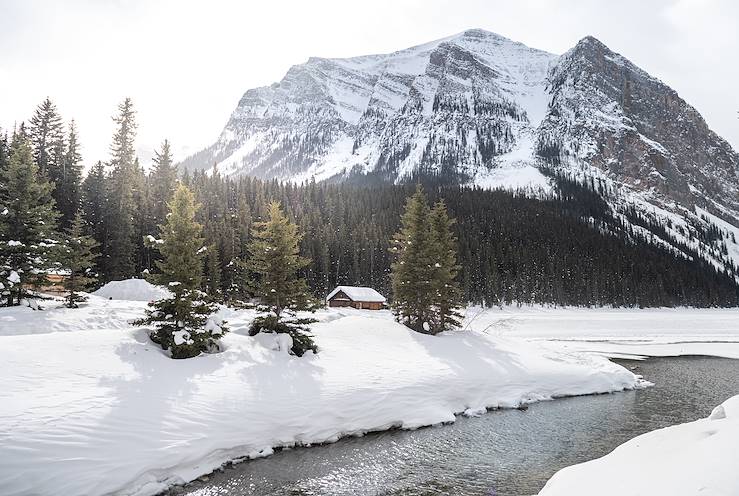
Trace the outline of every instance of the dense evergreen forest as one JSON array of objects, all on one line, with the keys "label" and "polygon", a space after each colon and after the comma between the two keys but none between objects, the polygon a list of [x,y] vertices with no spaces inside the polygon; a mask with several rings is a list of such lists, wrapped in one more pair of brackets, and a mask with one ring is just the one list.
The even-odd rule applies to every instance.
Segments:
[{"label": "dense evergreen forest", "polygon": [[[532,199],[521,193],[483,190],[456,186],[426,187],[430,200],[444,199],[452,216],[456,218],[455,231],[459,244],[460,281],[465,300],[488,305],[517,302],[568,305],[667,306],[682,305],[708,306],[737,304],[739,293],[732,274],[721,273],[694,253],[691,261],[641,237],[611,215],[607,205],[591,188],[559,177],[558,182],[568,195],[556,194],[544,199]],[[368,285],[390,295],[390,265],[389,240],[397,229],[406,198],[414,192],[415,186],[376,185],[371,188],[316,183],[300,186],[262,181],[246,177],[234,179],[200,174],[183,178],[194,190],[204,205],[202,222],[206,223],[209,239],[218,246],[221,260],[228,261],[239,256],[247,226],[254,219],[263,217],[265,200],[279,200],[304,231],[302,252],[313,261],[304,274],[314,292],[321,296],[338,284]],[[222,287],[227,288],[231,277],[227,262],[221,271]]]},{"label": "dense evergreen forest", "polygon": [[[61,228],[69,226],[79,208],[87,231],[100,245],[96,263],[101,282],[143,275],[156,269],[158,226],[166,221],[167,205],[179,180],[190,187],[201,206],[197,220],[203,224],[206,250],[202,288],[213,296],[231,299],[245,296],[234,293],[248,242],[251,224],[265,218],[269,201],[279,201],[289,217],[298,224],[302,233],[301,253],[312,261],[301,271],[316,297],[322,297],[338,284],[371,286],[391,297],[390,270],[392,257],[389,251],[391,237],[397,232],[406,198],[415,192],[415,184],[393,185],[370,180],[369,185],[328,183],[286,184],[247,177],[232,178],[198,172],[178,174],[168,143],[164,142],[148,172],[141,167],[134,153],[135,115],[130,99],[123,102],[118,110],[109,163],[96,163],[83,179],[75,127],[67,126],[66,132],[52,102],[41,103],[28,127],[19,125],[11,136],[0,137],[0,171],[7,166],[14,146],[23,141],[30,143],[41,179],[50,181]],[[551,173],[557,186],[550,196],[531,198],[521,192],[480,189],[440,184],[420,177],[431,203],[443,198],[455,222],[454,229],[458,242],[459,278],[464,300],[477,304],[538,303],[562,305],[671,306],[733,306],[739,304],[739,288],[735,282],[736,268],[722,273],[684,245],[681,253],[654,243],[614,216],[593,183],[583,184]],[[658,232],[660,226],[644,225]]]}]

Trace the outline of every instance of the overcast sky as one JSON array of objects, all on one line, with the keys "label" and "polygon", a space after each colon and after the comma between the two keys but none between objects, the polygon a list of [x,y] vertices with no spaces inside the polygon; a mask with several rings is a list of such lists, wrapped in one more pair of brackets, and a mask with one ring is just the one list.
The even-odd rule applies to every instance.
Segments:
[{"label": "overcast sky", "polygon": [[0,126],[6,129],[30,117],[36,105],[48,95],[56,102],[64,118],[77,120],[86,164],[107,159],[115,107],[126,96],[132,97],[139,116],[138,148],[144,162],[164,138],[170,139],[179,159],[214,142],[242,94],[249,88],[279,81],[291,65],[304,62],[309,56],[340,57],[393,51],[473,28],[482,28],[559,55],[590,34],[669,85],[702,113],[711,127],[739,149],[739,2],[732,0],[503,0],[362,0],[233,1],[133,0],[0,0]]}]

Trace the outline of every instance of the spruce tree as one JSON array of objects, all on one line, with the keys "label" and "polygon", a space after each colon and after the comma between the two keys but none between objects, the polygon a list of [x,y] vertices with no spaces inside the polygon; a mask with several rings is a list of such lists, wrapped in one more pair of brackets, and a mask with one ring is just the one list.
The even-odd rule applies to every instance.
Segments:
[{"label": "spruce tree", "polygon": [[458,310],[462,305],[460,288],[456,280],[460,267],[457,262],[457,241],[452,231],[452,227],[455,221],[449,217],[446,205],[443,200],[439,200],[433,207],[430,216],[432,243],[432,277],[433,307],[434,317],[432,327],[432,332],[437,333],[459,327],[461,315]]},{"label": "spruce tree", "polygon": [[133,204],[135,205],[134,214],[132,217],[132,225],[134,232],[134,241],[133,245],[134,253],[134,268],[136,275],[142,272],[146,269],[150,269],[150,258],[147,250],[142,241],[145,235],[150,234],[156,224],[152,223],[151,214],[151,201],[148,178],[137,157],[134,161],[134,171],[132,189]]},{"label": "spruce tree", "polygon": [[62,216],[61,222],[63,226],[70,226],[81,206],[82,160],[80,153],[80,148],[79,139],[77,135],[77,127],[74,121],[70,121],[61,174],[54,190],[54,196]]},{"label": "spruce tree", "polygon": [[60,158],[60,164],[56,171],[54,179],[55,183],[53,195],[61,215],[60,223],[62,227],[66,228],[70,226],[80,207],[82,166],[78,137],[75,122],[70,120],[66,143]]},{"label": "spruce tree", "polygon": [[205,292],[213,299],[220,299],[221,293],[221,267],[220,258],[217,246],[212,244],[207,247],[206,253],[206,269]]},{"label": "spruce tree", "polygon": [[56,230],[58,214],[54,208],[54,201],[51,195],[52,185],[40,175],[27,140],[23,135],[16,135],[12,144],[8,165],[0,177],[0,215],[2,219],[2,230],[0,230],[0,282],[8,305],[19,304],[24,294],[24,285],[33,285],[45,279],[46,270],[51,268],[56,256],[57,234]]},{"label": "spruce tree", "polygon": [[79,294],[95,282],[97,278],[94,272],[95,260],[99,256],[95,252],[99,245],[92,236],[84,234],[84,221],[80,211],[75,216],[67,232],[66,238],[59,257],[59,266],[66,274],[62,285],[69,292],[65,299],[67,308],[77,308],[79,303],[87,300],[86,296]]},{"label": "spruce tree", "polygon": [[107,268],[108,252],[106,243],[107,239],[107,195],[105,166],[99,160],[89,171],[82,184],[82,214],[85,221],[85,233],[93,236],[100,246],[100,256],[97,260],[96,272],[104,279],[109,279],[104,275]]},{"label": "spruce tree", "polygon": [[0,128],[0,173],[7,168],[9,161],[9,149],[8,138],[7,133],[3,132],[2,128]]},{"label": "spruce tree", "polygon": [[113,118],[117,126],[111,147],[112,158],[110,164],[112,168],[108,182],[109,186],[107,216],[106,264],[107,268],[105,276],[107,280],[128,278],[136,275],[136,257],[139,238],[135,227],[136,209],[134,191],[138,181],[134,144],[136,125],[133,104],[130,98],[126,98],[118,107],[118,114]]},{"label": "spruce tree", "polygon": [[38,105],[32,117],[29,122],[29,134],[33,151],[33,156],[41,175],[53,178],[55,171],[50,170],[54,161],[53,159],[55,154],[59,149],[63,142],[63,124],[62,119],[58,112],[55,104],[47,97],[42,103]]},{"label": "spruce tree", "polygon": [[188,358],[196,356],[203,352],[212,352],[220,350],[219,340],[227,331],[225,325],[212,315],[217,310],[217,306],[205,300],[206,295],[199,290],[202,279],[203,238],[201,237],[202,227],[195,219],[197,208],[193,194],[185,185],[179,185],[170,204],[170,210],[165,223],[160,226],[160,235],[162,242],[156,244],[164,259],[156,263],[161,272],[153,277],[159,283],[166,284],[173,293],[172,297],[150,303],[154,310],[147,310],[147,317],[136,322],[136,325],[155,325],[155,329],[150,336],[153,341],[169,352],[173,358]]},{"label": "spruce tree", "polygon": [[284,319],[284,311],[312,310],[315,304],[309,295],[306,280],[298,276],[299,271],[310,264],[310,260],[300,256],[299,243],[301,236],[298,232],[298,226],[287,218],[278,202],[272,201],[267,208],[267,221],[254,223],[251,234],[251,240],[247,249],[249,256],[245,265],[250,278],[251,293],[262,304],[262,308],[272,314],[256,318],[250,328],[250,335],[265,332],[288,333],[291,338],[290,352],[301,357],[307,350],[318,351],[306,326],[313,319]]},{"label": "spruce tree", "polygon": [[177,180],[176,167],[173,163],[171,154],[170,143],[165,139],[161,146],[161,150],[155,152],[153,160],[153,168],[150,174],[152,210],[152,217],[157,224],[164,222],[166,214],[168,210],[167,206],[174,192]]},{"label": "spruce tree", "polygon": [[393,237],[391,251],[396,257],[391,267],[391,274],[393,293],[392,308],[399,322],[414,330],[424,333],[432,333],[434,293],[433,280],[433,257],[434,253],[430,222],[430,211],[425,195],[419,186],[414,194],[407,200],[404,213],[401,217],[401,230]]},{"label": "spruce tree", "polygon": [[278,202],[271,202],[268,207],[268,220],[254,223],[251,234],[252,241],[248,245],[248,258],[246,264],[252,278],[251,293],[271,312],[279,319],[285,310],[302,310],[310,308],[311,301],[308,294],[308,288],[305,280],[298,276],[298,272],[311,262],[300,255],[299,244],[301,236],[298,232],[298,227],[285,216]]},{"label": "spruce tree", "polygon": [[223,261],[229,260],[225,263],[224,279],[225,295],[227,301],[239,303],[248,297],[248,286],[245,267],[245,248],[249,242],[249,234],[252,222],[251,211],[246,199],[243,194],[238,194],[237,205],[234,212],[227,218],[228,226],[231,258]]}]

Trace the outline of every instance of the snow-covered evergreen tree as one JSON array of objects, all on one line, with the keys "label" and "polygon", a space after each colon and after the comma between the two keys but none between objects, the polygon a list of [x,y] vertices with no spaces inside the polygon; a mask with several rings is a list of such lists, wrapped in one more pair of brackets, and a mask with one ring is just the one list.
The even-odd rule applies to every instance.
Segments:
[{"label": "snow-covered evergreen tree", "polygon": [[68,293],[65,299],[67,308],[77,308],[79,303],[87,300],[86,296],[78,293],[85,290],[98,279],[94,272],[95,260],[98,256],[95,251],[99,245],[92,236],[84,234],[84,221],[80,212],[78,212],[68,230],[64,241],[64,245],[60,247],[59,267],[65,275],[63,285]]},{"label": "snow-covered evergreen tree", "polygon": [[56,231],[58,214],[54,207],[54,201],[51,195],[52,186],[39,172],[26,137],[17,133],[11,145],[8,167],[0,174],[0,215],[2,219],[0,231],[0,283],[8,305],[20,304],[25,291],[24,286],[37,283],[44,278],[56,256],[55,250],[58,240]]},{"label": "snow-covered evergreen tree", "polygon": [[152,340],[171,353],[172,358],[188,358],[196,356],[203,352],[213,352],[220,349],[219,339],[228,331],[225,325],[212,314],[217,310],[216,305],[206,301],[206,294],[199,290],[202,279],[202,259],[204,255],[202,232],[202,226],[195,221],[197,206],[192,192],[185,185],[179,185],[170,204],[170,210],[165,224],[161,225],[161,242],[156,244],[164,259],[156,263],[160,271],[154,278],[159,283],[166,284],[173,293],[172,297],[151,303],[153,310],[147,310],[147,317],[136,322],[137,326],[155,324],[155,329],[150,336]]},{"label": "snow-covered evergreen tree", "polygon": [[299,243],[301,236],[298,231],[298,226],[287,218],[278,202],[271,202],[268,207],[267,221],[254,223],[248,248],[249,257],[246,262],[247,273],[250,278],[251,292],[254,296],[271,315],[259,317],[252,324],[250,334],[265,332],[288,333],[291,337],[291,353],[301,356],[308,350],[318,351],[305,324],[312,323],[312,319],[300,319],[288,320],[284,318],[284,311],[308,310],[314,308],[314,303],[308,292],[307,282],[297,273],[311,262],[300,255]]}]

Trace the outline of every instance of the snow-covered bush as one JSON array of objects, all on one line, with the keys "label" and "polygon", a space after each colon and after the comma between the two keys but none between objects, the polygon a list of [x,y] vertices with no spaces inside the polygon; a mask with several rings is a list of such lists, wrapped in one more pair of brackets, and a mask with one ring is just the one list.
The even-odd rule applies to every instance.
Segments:
[{"label": "snow-covered bush", "polygon": [[317,321],[314,319],[295,319],[287,320],[281,319],[274,315],[270,315],[260,316],[254,319],[251,324],[249,330],[249,335],[254,336],[261,332],[264,333],[284,333],[289,335],[292,339],[292,345],[290,353],[299,357],[309,350],[314,353],[318,353],[318,348],[309,332],[308,325]]},{"label": "snow-covered bush", "polygon": [[190,358],[203,353],[211,353],[221,351],[220,339],[228,330],[224,322],[212,314],[217,310],[217,305],[206,301],[206,294],[200,291],[182,290],[172,297],[149,303],[151,310],[147,310],[145,318],[134,322],[134,325],[147,325],[154,324],[156,328],[149,334],[152,341],[160,345],[164,350],[168,350],[173,358]]}]

